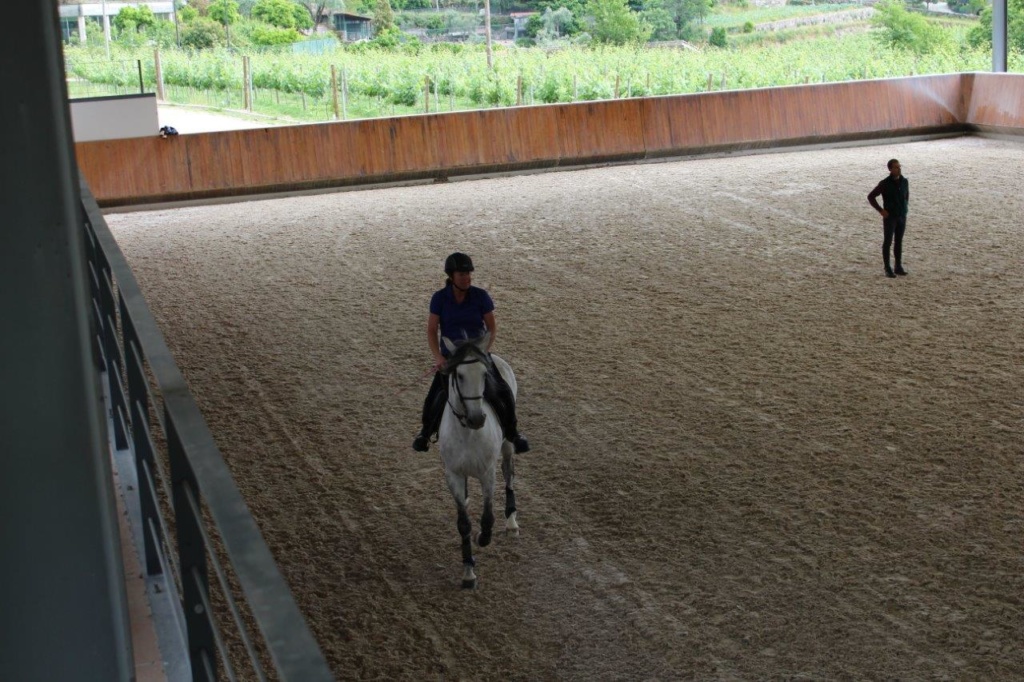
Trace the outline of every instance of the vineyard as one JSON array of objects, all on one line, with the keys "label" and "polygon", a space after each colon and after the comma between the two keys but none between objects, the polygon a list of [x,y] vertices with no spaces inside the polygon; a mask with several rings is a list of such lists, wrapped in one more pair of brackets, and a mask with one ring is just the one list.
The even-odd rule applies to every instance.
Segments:
[{"label": "vineyard", "polygon": [[[196,52],[165,50],[159,54],[165,100],[231,109],[242,109],[299,120],[333,120],[493,107],[702,92],[711,89],[737,89],[925,74],[991,70],[991,54],[961,46],[927,55],[881,47],[866,31],[833,34],[812,39],[728,49],[685,50],[661,47],[571,47],[555,50],[509,47],[495,51],[494,70],[488,71],[483,46],[440,44],[409,51],[339,49],[325,54],[266,53],[249,55],[248,101],[242,55],[225,49]],[[109,61],[94,49],[68,47],[65,52],[71,94],[93,94],[98,85],[110,92],[133,92],[157,90],[156,53],[116,50]],[[1022,55],[1011,53],[1010,71],[1024,70]]]},{"label": "vineyard", "polygon": [[809,5],[793,5],[789,4],[758,7],[744,7],[720,4],[716,7],[716,11],[706,18],[704,24],[709,27],[721,26],[728,28],[738,28],[748,21],[756,24],[809,16],[820,16],[825,14],[865,7],[858,3],[811,4]]}]

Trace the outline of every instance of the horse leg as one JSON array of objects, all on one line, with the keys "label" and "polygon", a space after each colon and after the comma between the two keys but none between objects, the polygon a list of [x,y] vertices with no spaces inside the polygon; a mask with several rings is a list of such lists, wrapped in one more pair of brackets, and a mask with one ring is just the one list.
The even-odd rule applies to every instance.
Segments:
[{"label": "horse leg", "polygon": [[476,588],[477,578],[474,571],[475,564],[475,560],[472,554],[471,539],[471,523],[465,505],[458,505],[458,514],[457,527],[461,537],[461,546],[464,571],[463,569],[462,587],[466,589]]},{"label": "horse leg", "polygon": [[467,509],[468,486],[465,477],[447,476],[447,482],[451,493],[456,503],[457,509],[457,528],[461,538],[461,546],[463,565],[462,587],[468,589],[475,588],[477,580],[474,570],[475,560],[472,554],[471,537],[471,523]]},{"label": "horse leg", "polygon": [[519,529],[517,522],[517,511],[515,499],[515,494],[513,486],[515,473],[513,456],[514,450],[512,444],[506,441],[502,446],[502,471],[505,483],[505,504],[506,534],[518,535]]},{"label": "horse leg", "polygon": [[483,511],[481,519],[481,529],[477,541],[479,546],[484,547],[490,544],[494,522],[493,503],[493,498],[495,483],[494,469],[491,469],[490,473],[481,483],[483,502]]}]

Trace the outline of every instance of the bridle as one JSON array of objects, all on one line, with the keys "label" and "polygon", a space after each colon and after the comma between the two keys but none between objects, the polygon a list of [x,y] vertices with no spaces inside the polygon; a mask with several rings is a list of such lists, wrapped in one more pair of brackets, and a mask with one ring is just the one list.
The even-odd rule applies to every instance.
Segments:
[{"label": "bridle", "polygon": [[460,424],[465,428],[469,428],[467,423],[468,413],[467,401],[483,401],[484,395],[472,396],[467,396],[463,394],[458,374],[456,370],[459,366],[483,362],[489,362],[484,354],[473,346],[468,346],[467,350],[473,351],[473,359],[465,359],[467,353],[463,351],[455,355],[444,372],[453,375],[453,382],[458,399],[464,409],[461,413],[452,401],[450,391],[449,393],[448,404]]}]

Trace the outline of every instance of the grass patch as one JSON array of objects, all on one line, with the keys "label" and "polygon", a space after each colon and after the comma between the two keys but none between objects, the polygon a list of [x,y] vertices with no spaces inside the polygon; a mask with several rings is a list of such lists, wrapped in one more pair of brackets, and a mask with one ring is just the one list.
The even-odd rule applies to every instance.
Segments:
[{"label": "grass patch", "polygon": [[784,29],[776,31],[768,31],[749,33],[737,33],[729,35],[729,44],[736,49],[771,45],[780,45],[795,41],[832,37],[857,32],[866,32],[872,28],[868,21],[858,21],[840,24],[821,24]]},{"label": "grass patch", "polygon": [[721,7],[718,11],[706,18],[705,23],[709,28],[722,27],[727,29],[741,27],[748,21],[756,25],[761,23],[765,23],[798,17],[826,14],[854,9],[862,9],[863,5],[849,3],[799,6],[789,5],[759,8],[740,8],[728,6]]}]

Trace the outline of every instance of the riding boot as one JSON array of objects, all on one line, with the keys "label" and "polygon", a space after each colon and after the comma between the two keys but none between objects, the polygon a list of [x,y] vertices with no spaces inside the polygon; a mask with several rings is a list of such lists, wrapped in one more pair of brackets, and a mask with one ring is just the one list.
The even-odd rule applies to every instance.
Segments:
[{"label": "riding boot", "polygon": [[497,370],[493,369],[488,375],[489,380],[485,385],[485,395],[494,408],[500,420],[505,439],[513,444],[515,453],[519,454],[527,452],[531,449],[528,442],[518,431],[518,427],[515,400],[510,387]]},{"label": "riding boot", "polygon": [[430,438],[438,431],[447,399],[447,384],[445,376],[438,372],[435,376],[424,402],[422,416],[422,429],[415,439],[412,445],[413,449],[420,452],[428,452]]}]

